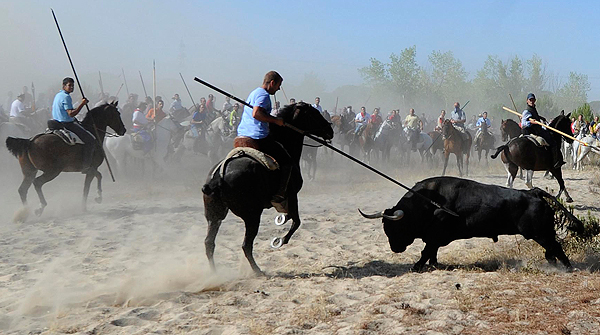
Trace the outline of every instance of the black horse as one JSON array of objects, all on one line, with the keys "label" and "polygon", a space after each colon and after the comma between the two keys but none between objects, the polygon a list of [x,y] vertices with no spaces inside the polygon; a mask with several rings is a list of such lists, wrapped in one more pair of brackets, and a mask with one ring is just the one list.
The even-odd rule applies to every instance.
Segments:
[{"label": "black horse", "polygon": [[[78,172],[82,170],[83,145],[67,145],[59,136],[52,134],[41,134],[30,139],[7,137],[6,144],[8,149],[19,161],[23,175],[23,180],[18,190],[23,204],[26,205],[27,191],[33,183],[41,203],[41,207],[35,210],[36,215],[41,215],[47,203],[42,192],[42,186],[55,178],[62,172]],[[83,127],[91,133],[96,135],[96,128],[99,138],[99,143],[103,143],[108,126],[121,135],[125,134],[126,130],[117,107],[117,102],[102,105],[91,110],[87,114],[81,123]],[[90,169],[85,178],[83,198],[83,208],[85,208],[91,182],[95,176],[98,182],[98,193],[97,202],[102,202],[102,194],[101,183],[102,175],[96,169],[104,160],[102,151],[98,149],[94,154],[92,161],[94,169]],[[38,169],[42,171],[42,175],[36,177]]]},{"label": "black horse", "polygon": [[[551,148],[538,146],[527,137],[519,137],[509,141],[508,143],[497,148],[496,153],[490,157],[494,159],[498,154],[502,153],[501,158],[505,165],[508,172],[507,186],[512,187],[516,175],[519,167],[527,171],[527,178],[526,185],[531,188],[533,187],[532,183],[533,171],[549,171],[556,179],[560,187],[557,197],[558,199],[564,190],[567,203],[573,201],[565,187],[561,168],[553,168],[554,163]],[[570,125],[570,113],[565,115],[563,110],[560,115],[552,120],[549,126],[571,136],[572,132]],[[555,145],[560,146],[563,137],[567,142],[572,143],[572,139],[563,136],[555,132],[550,132]]]},{"label": "black horse", "polygon": [[[205,241],[206,252],[211,268],[215,269],[214,260],[215,239],[222,221],[230,210],[244,221],[246,230],[242,248],[247,259],[256,274],[262,274],[253,257],[253,242],[258,232],[262,210],[272,207],[271,200],[278,187],[279,177],[279,170],[272,171],[268,170],[260,163],[251,158],[242,156],[229,161],[226,165],[222,178],[217,174],[213,176],[214,167],[210,172],[206,183],[202,189],[204,193],[205,216],[208,222],[208,232]],[[303,102],[285,106],[277,114],[287,123],[314,135],[327,139],[333,138],[333,130],[330,123],[325,120],[318,110]],[[303,135],[287,127],[281,127],[270,124],[270,137],[281,144],[291,156],[293,167],[299,171],[299,163],[303,146]],[[288,199],[288,213],[284,220],[292,219],[293,223],[287,234],[283,237],[282,244],[287,244],[290,238],[300,225],[297,195],[302,186],[302,179],[298,173],[296,178],[291,178],[287,189]]]},{"label": "black horse", "polygon": [[487,163],[488,158],[487,158],[489,151],[495,149],[494,145],[495,143],[495,139],[493,135],[488,131],[488,127],[486,122],[482,122],[481,125],[480,133],[475,142],[476,150],[478,153],[478,160],[480,163],[482,155],[482,151],[485,151],[485,158]]}]

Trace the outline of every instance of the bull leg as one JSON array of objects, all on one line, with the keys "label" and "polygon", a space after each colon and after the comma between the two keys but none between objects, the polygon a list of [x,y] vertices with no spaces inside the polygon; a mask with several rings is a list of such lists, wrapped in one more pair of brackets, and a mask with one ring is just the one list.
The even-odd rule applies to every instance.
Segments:
[{"label": "bull leg", "polygon": [[556,240],[554,236],[550,238],[543,238],[534,239],[546,250],[545,257],[551,265],[556,265],[556,257],[567,269],[571,270],[572,266],[568,258],[564,252],[560,244]]},{"label": "bull leg", "polygon": [[264,273],[260,269],[256,263],[253,256],[253,244],[254,240],[257,235],[259,230],[260,218],[261,212],[257,212],[244,217],[245,229],[245,235],[244,240],[242,246],[243,251],[252,269],[257,276],[264,276]]},{"label": "bull leg", "polygon": [[205,250],[211,269],[215,271],[214,255],[216,234],[218,233],[222,220],[227,216],[228,209],[220,200],[210,196],[204,195],[205,214],[208,224],[208,228],[207,235],[205,239]]},{"label": "bull leg", "polygon": [[421,271],[428,260],[432,260],[430,262],[431,265],[437,265],[437,254],[439,247],[438,245],[432,245],[431,243],[427,243],[421,253],[421,257],[417,263],[413,266],[412,270],[416,272],[417,272]]},{"label": "bull leg", "polygon": [[40,202],[40,208],[36,209],[35,214],[40,217],[44,209],[47,205],[45,198],[42,191],[42,186],[46,183],[54,179],[59,175],[61,171],[56,170],[54,171],[46,171],[38,177],[34,179],[33,184],[36,191],[38,195]]}]

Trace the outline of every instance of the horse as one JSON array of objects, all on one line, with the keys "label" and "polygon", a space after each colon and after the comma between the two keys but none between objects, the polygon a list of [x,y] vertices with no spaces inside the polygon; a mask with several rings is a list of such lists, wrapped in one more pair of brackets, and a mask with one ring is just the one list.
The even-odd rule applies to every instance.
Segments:
[{"label": "horse", "polygon": [[[556,179],[560,187],[560,189],[556,197],[557,199],[564,191],[567,203],[573,201],[566,189],[562,176],[562,172],[561,168],[554,168],[554,163],[551,151],[545,148],[540,147],[527,137],[518,137],[499,147],[494,155],[490,156],[494,159],[502,152],[501,158],[508,173],[507,186],[512,188],[515,176],[519,167],[527,171],[527,179],[526,184],[529,188],[533,188],[532,179],[534,171],[549,171]],[[570,113],[565,115],[563,110],[559,115],[550,122],[550,126],[567,134],[572,136],[572,131],[570,125]],[[560,145],[563,136],[552,131],[551,135],[556,145]],[[565,140],[573,143],[572,139],[565,137]]]},{"label": "horse", "polygon": [[459,172],[459,177],[463,175],[462,171],[463,165],[463,155],[466,155],[466,164],[465,175],[468,176],[468,169],[472,139],[471,134],[466,130],[467,138],[465,141],[463,138],[462,132],[454,127],[450,120],[446,119],[443,124],[442,129],[442,134],[444,141],[444,165],[442,175],[444,177],[446,170],[450,153],[456,154],[457,164]]},{"label": "horse", "polygon": [[354,129],[351,123],[352,123],[353,119],[348,121],[348,117],[343,115],[334,115],[331,119],[331,123],[333,124],[335,131],[340,136],[336,136],[337,142],[340,146],[343,152],[345,146],[348,146],[348,150],[350,153],[350,147],[353,141],[354,135]]},{"label": "horse", "polygon": [[[431,152],[429,150],[433,142],[431,138],[428,134],[421,131],[411,140],[417,142],[415,146],[421,157],[421,162],[422,164],[426,158],[431,164],[432,160]],[[405,157],[406,166],[410,164],[410,160],[411,152],[413,147],[411,142],[409,130],[406,127],[402,132],[403,136],[401,136],[400,147],[401,152]]]},{"label": "horse", "polygon": [[217,116],[209,125],[206,130],[206,138],[207,154],[212,164],[216,164],[218,161],[220,156],[225,155],[233,146],[233,138],[230,138],[231,130],[225,116]]},{"label": "horse", "polygon": [[400,130],[392,121],[386,119],[381,125],[375,135],[374,140],[374,147],[376,150],[375,152],[381,151],[382,161],[389,161],[391,149],[393,145],[399,142]]},{"label": "horse", "polygon": [[[206,219],[208,223],[208,231],[205,241],[206,254],[212,269],[215,269],[214,259],[215,239],[222,221],[230,210],[244,221],[246,230],[242,248],[247,259],[255,274],[264,275],[253,258],[253,242],[258,232],[261,215],[264,209],[272,207],[271,200],[277,189],[280,178],[279,170],[273,171],[268,170],[264,165],[249,157],[244,156],[225,161],[225,165],[215,172],[219,164],[211,169],[205,184],[202,188]],[[287,123],[306,132],[323,138],[327,140],[332,138],[334,133],[330,123],[325,120],[318,110],[308,104],[302,102],[284,106],[276,115],[281,118]],[[300,169],[299,162],[303,147],[303,135],[287,127],[282,127],[270,124],[270,138],[280,143],[290,155],[294,169]],[[285,216],[284,222],[291,218],[294,224],[280,242],[286,245],[300,225],[300,218],[298,208],[298,193],[302,186],[302,179],[299,175],[297,179],[291,177],[287,190],[288,212]]]},{"label": "horse", "polygon": [[[40,134],[30,139],[7,137],[6,144],[8,149],[19,161],[24,178],[18,190],[22,203],[26,206],[28,189],[33,184],[40,200],[41,206],[35,210],[35,215],[40,216],[47,205],[45,198],[42,192],[42,186],[55,178],[62,172],[78,172],[82,170],[83,157],[83,145],[67,145],[60,137],[54,134]],[[107,104],[94,108],[88,112],[81,124],[86,130],[93,134],[98,134],[98,141],[100,145],[104,142],[107,127],[111,128],[119,135],[124,135],[126,130],[117,107],[118,102]],[[102,191],[101,186],[102,174],[96,170],[104,159],[102,149],[95,151],[92,161],[92,168],[86,174],[85,178],[83,196],[83,209],[85,210],[91,182],[95,176],[98,183],[98,196],[96,200],[99,204],[102,200]],[[39,169],[43,172],[39,177],[35,177]]]},{"label": "horse", "polygon": [[588,145],[583,145],[576,141],[573,141],[572,145],[573,149],[572,155],[573,167],[574,170],[581,171],[582,169],[582,160],[591,152],[598,154],[600,154],[600,151],[596,148],[600,145],[600,141],[590,135],[584,136],[578,136],[577,138]]},{"label": "horse", "polygon": [[304,146],[301,157],[304,162],[305,160],[307,167],[307,174],[308,180],[315,180],[317,167],[317,156],[318,148],[320,145],[319,143],[309,138],[305,138],[303,144]]},{"label": "horse", "polygon": [[167,116],[157,123],[154,130],[154,146],[147,154],[141,149],[134,149],[133,142],[133,135],[120,137],[110,137],[106,139],[106,147],[108,152],[115,158],[117,165],[117,169],[125,173],[126,166],[128,158],[133,158],[143,160],[150,159],[161,171],[166,168],[165,164],[174,140],[181,136],[181,133],[185,131],[183,127],[178,124],[171,116]]},{"label": "horse", "polygon": [[493,135],[488,131],[488,127],[486,122],[482,122],[481,127],[480,134],[475,143],[476,149],[478,153],[478,161],[481,162],[481,154],[485,149],[485,157],[487,163],[488,161],[487,155],[488,157],[489,150],[495,149],[494,145],[495,139]]},{"label": "horse", "polygon": [[358,146],[363,155],[365,161],[370,163],[371,152],[374,146],[374,141],[373,139],[375,134],[376,128],[375,124],[368,122],[361,131],[359,135],[355,135],[354,142],[357,142]]}]

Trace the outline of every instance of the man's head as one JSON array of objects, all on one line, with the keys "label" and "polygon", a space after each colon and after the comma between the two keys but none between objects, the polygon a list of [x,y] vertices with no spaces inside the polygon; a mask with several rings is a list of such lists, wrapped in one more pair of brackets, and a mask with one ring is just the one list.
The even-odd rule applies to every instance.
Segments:
[{"label": "man's head", "polygon": [[237,111],[238,110],[240,105],[238,104],[240,103],[235,103],[233,106],[233,110]]},{"label": "man's head", "polygon": [[294,98],[290,98],[289,103],[291,104],[295,104],[296,103],[296,99]]},{"label": "man's head", "polygon": [[23,94],[19,94],[17,97],[18,100],[22,102],[23,101],[24,101],[25,96],[24,92]]},{"label": "man's head", "polygon": [[318,105],[320,104],[320,97],[316,97],[315,100],[315,104]]},{"label": "man's head", "polygon": [[179,94],[176,93],[172,98],[172,99],[177,100],[179,100],[180,99]]},{"label": "man's head", "polygon": [[366,113],[366,109],[363,105],[363,107],[361,107],[361,114],[362,114]]},{"label": "man's head", "polygon": [[527,97],[527,104],[530,106],[535,107],[536,98],[534,94],[533,93],[529,93]]},{"label": "man's head", "polygon": [[443,118],[446,114],[446,111],[445,110],[441,110],[441,115]]},{"label": "man's head", "polygon": [[157,108],[162,109],[164,106],[164,101],[162,100],[158,100],[157,104]]},{"label": "man's head", "polygon": [[70,77],[66,77],[65,79],[64,77],[62,84],[63,90],[64,90],[68,93],[72,93],[74,90],[74,79]]},{"label": "man's head", "polygon": [[412,108],[409,110],[409,114],[412,116],[414,116],[415,112],[414,108]]},{"label": "man's head", "polygon": [[209,94],[208,96],[208,100],[214,101],[215,99],[214,100],[214,95],[213,94]]},{"label": "man's head", "polygon": [[272,95],[276,93],[280,88],[283,81],[283,79],[279,73],[275,71],[270,71],[266,74],[265,74],[262,87],[270,94]]},{"label": "man's head", "polygon": [[581,121],[583,121],[583,114],[579,114],[578,116],[578,120]]},{"label": "man's head", "polygon": [[226,95],[225,100],[228,104],[230,102],[230,98],[231,97],[227,96]]},{"label": "man's head", "polygon": [[455,102],[454,105],[455,109],[459,109],[460,107],[460,103],[459,102]]},{"label": "man's head", "polygon": [[485,119],[487,119],[488,114],[485,110],[482,114],[482,117]]}]

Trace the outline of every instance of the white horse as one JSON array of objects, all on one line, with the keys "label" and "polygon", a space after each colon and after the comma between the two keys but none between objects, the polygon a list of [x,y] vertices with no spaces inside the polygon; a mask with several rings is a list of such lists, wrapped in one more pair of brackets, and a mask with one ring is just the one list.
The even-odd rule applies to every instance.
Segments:
[{"label": "white horse", "polygon": [[[596,148],[600,145],[600,141],[594,138],[590,134],[583,137],[579,136],[576,138],[589,145],[587,146],[581,144],[577,141],[573,141],[572,148],[572,155],[573,169],[580,171],[582,170],[582,166],[581,161],[587,156],[589,152],[593,152],[600,155],[600,151]],[[589,147],[593,145],[595,147]]]},{"label": "white horse", "polygon": [[[416,145],[416,150],[420,153],[421,159],[421,164],[426,158],[430,163],[432,160],[432,155],[430,150],[429,150],[433,142],[432,138],[425,132],[421,131],[419,135],[419,139]],[[410,164],[410,154],[412,150],[412,144],[407,140],[401,142],[402,150],[406,152],[406,165]],[[408,128],[404,128],[404,132],[406,140],[410,136]]]},{"label": "white horse", "polygon": [[213,120],[203,132],[204,133],[196,137],[192,136],[192,130],[187,131],[184,137],[183,146],[186,150],[188,150],[207,155],[212,163],[215,164],[229,152],[233,147],[233,139],[230,135],[231,131],[227,118],[219,116]]},{"label": "white horse", "polygon": [[169,148],[173,139],[177,137],[178,133],[184,131],[180,125],[170,117],[166,117],[155,126],[153,148],[147,154],[142,150],[134,150],[133,146],[132,135],[119,137],[110,137],[106,138],[105,143],[107,151],[115,158],[118,169],[124,173],[126,164],[128,158],[135,158],[143,160],[149,160],[158,166],[160,170],[165,170],[167,157],[169,153]]}]

